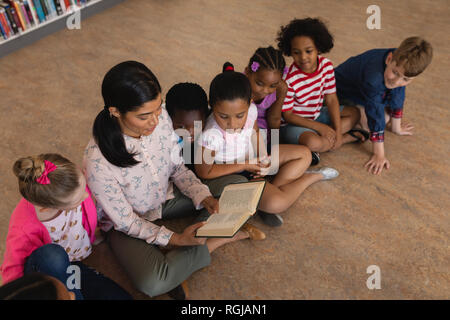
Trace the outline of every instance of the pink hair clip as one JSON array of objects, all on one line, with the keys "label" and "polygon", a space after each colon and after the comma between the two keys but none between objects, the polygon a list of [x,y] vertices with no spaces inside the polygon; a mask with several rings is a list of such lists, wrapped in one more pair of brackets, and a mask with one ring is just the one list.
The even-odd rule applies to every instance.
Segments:
[{"label": "pink hair clip", "polygon": [[287,67],[285,67],[283,71],[283,75],[285,75],[289,72],[289,68]]},{"label": "pink hair clip", "polygon": [[260,65],[258,62],[254,61],[251,66],[251,70],[254,72],[255,72],[259,69]]},{"label": "pink hair clip", "polygon": [[46,160],[44,160],[44,163],[45,167],[44,171],[39,178],[36,179],[36,181],[40,184],[45,185],[50,184],[50,179],[49,181],[48,175],[49,173],[55,171],[57,168],[58,167],[51,162]]}]

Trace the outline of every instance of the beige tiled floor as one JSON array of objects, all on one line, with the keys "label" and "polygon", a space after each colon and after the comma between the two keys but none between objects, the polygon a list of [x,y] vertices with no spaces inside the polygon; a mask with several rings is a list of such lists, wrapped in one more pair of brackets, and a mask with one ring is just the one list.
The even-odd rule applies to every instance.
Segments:
[{"label": "beige tiled floor", "polygon": [[[81,30],[62,30],[0,60],[0,149],[0,195],[0,257],[3,257],[9,217],[19,199],[16,182],[11,170],[13,162],[20,156],[45,152],[59,152],[80,164],[83,150],[90,136],[93,119],[103,106],[100,91],[100,85],[105,72],[116,63],[126,60],[138,60],[150,67],[158,77],[165,93],[175,82],[186,81],[197,82],[207,90],[211,81],[226,60],[233,62],[238,70],[242,70],[256,47],[273,44],[280,25],[288,23],[293,17],[320,16],[325,20],[335,37],[335,47],[327,56],[337,65],[350,56],[375,47],[395,47],[407,36],[422,35],[434,45],[435,53],[432,65],[407,88],[405,118],[415,125],[415,136],[401,137],[386,133],[386,149],[392,168],[376,178],[362,168],[369,155],[369,145],[346,145],[337,152],[322,155],[322,164],[337,168],[341,174],[337,181],[316,183],[304,193],[293,207],[284,214],[285,223],[281,228],[271,229],[255,221],[267,234],[267,240],[260,242],[243,241],[221,248],[215,252],[210,266],[194,274],[188,281],[194,299],[446,299],[450,298],[449,215],[449,148],[448,72],[449,68],[449,4],[447,0],[425,1],[413,0],[377,1],[381,9],[381,30],[367,30],[366,3],[359,1],[196,1],[168,1],[128,0],[113,8],[83,21]],[[138,298],[147,298],[133,289],[104,242],[97,247],[88,262],[123,285]],[[381,290],[367,290],[368,265],[379,265],[382,274]]]}]

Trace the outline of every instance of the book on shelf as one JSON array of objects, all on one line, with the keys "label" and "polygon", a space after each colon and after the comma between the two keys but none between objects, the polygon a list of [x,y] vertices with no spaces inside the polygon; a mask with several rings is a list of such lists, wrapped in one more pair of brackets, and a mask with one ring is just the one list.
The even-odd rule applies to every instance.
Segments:
[{"label": "book on shelf", "polygon": [[85,6],[93,0],[2,0],[0,3],[0,45],[2,41],[21,34],[25,31],[36,28],[43,23],[57,18],[60,16],[67,14]]},{"label": "book on shelf", "polygon": [[[0,1],[0,8],[3,9],[2,12],[2,14],[5,18],[11,30],[11,34],[15,34],[19,32],[19,30],[12,13],[10,5],[2,1]],[[3,29],[5,28],[4,24],[3,26],[2,24]]]},{"label": "book on shelf", "polygon": [[39,24],[39,20],[37,15],[36,10],[33,4],[32,0],[25,0],[24,3],[25,6],[28,14],[29,15],[29,19],[33,21],[34,25],[32,26]]},{"label": "book on shelf", "polygon": [[23,31],[24,31],[27,29],[27,25],[24,18],[22,13],[21,11],[20,2],[18,5],[17,1],[10,1],[11,5],[13,6],[18,19],[19,24],[20,24]]},{"label": "book on shelf", "polygon": [[256,211],[261,197],[265,187],[265,180],[261,180],[227,185],[224,189],[219,200],[219,213],[212,214],[207,220],[205,225],[196,230],[196,237],[210,237],[226,238],[233,237],[239,230]]}]

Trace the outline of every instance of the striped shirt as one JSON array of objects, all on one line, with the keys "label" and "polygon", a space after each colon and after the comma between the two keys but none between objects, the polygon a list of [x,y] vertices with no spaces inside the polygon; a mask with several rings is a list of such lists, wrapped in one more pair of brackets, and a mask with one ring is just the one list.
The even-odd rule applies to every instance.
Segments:
[{"label": "striped shirt", "polygon": [[336,89],[334,73],[334,69],[331,61],[324,57],[318,56],[318,66],[316,71],[309,74],[302,71],[295,62],[290,66],[287,74],[283,77],[289,87],[283,104],[282,111],[285,112],[291,110],[296,114],[313,120],[317,119],[319,117],[321,108],[323,104],[324,95],[336,93]]}]

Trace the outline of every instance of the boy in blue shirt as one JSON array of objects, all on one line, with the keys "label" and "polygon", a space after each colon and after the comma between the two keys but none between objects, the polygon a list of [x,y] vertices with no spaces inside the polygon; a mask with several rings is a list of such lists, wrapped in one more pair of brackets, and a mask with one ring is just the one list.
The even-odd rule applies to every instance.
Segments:
[{"label": "boy in blue shirt", "polygon": [[380,175],[384,167],[389,170],[390,164],[385,156],[384,147],[384,133],[387,122],[392,121],[391,131],[399,135],[412,135],[413,127],[409,124],[401,123],[402,113],[405,96],[405,86],[412,82],[418,75],[424,71],[431,61],[432,57],[432,48],[429,42],[419,37],[411,37],[404,40],[397,49],[375,49],[367,51],[357,56],[351,57],[335,69],[335,76],[338,96],[342,105],[357,105],[361,112],[361,128],[370,132],[370,139],[373,144],[373,154],[370,160],[365,165],[369,172]]}]

